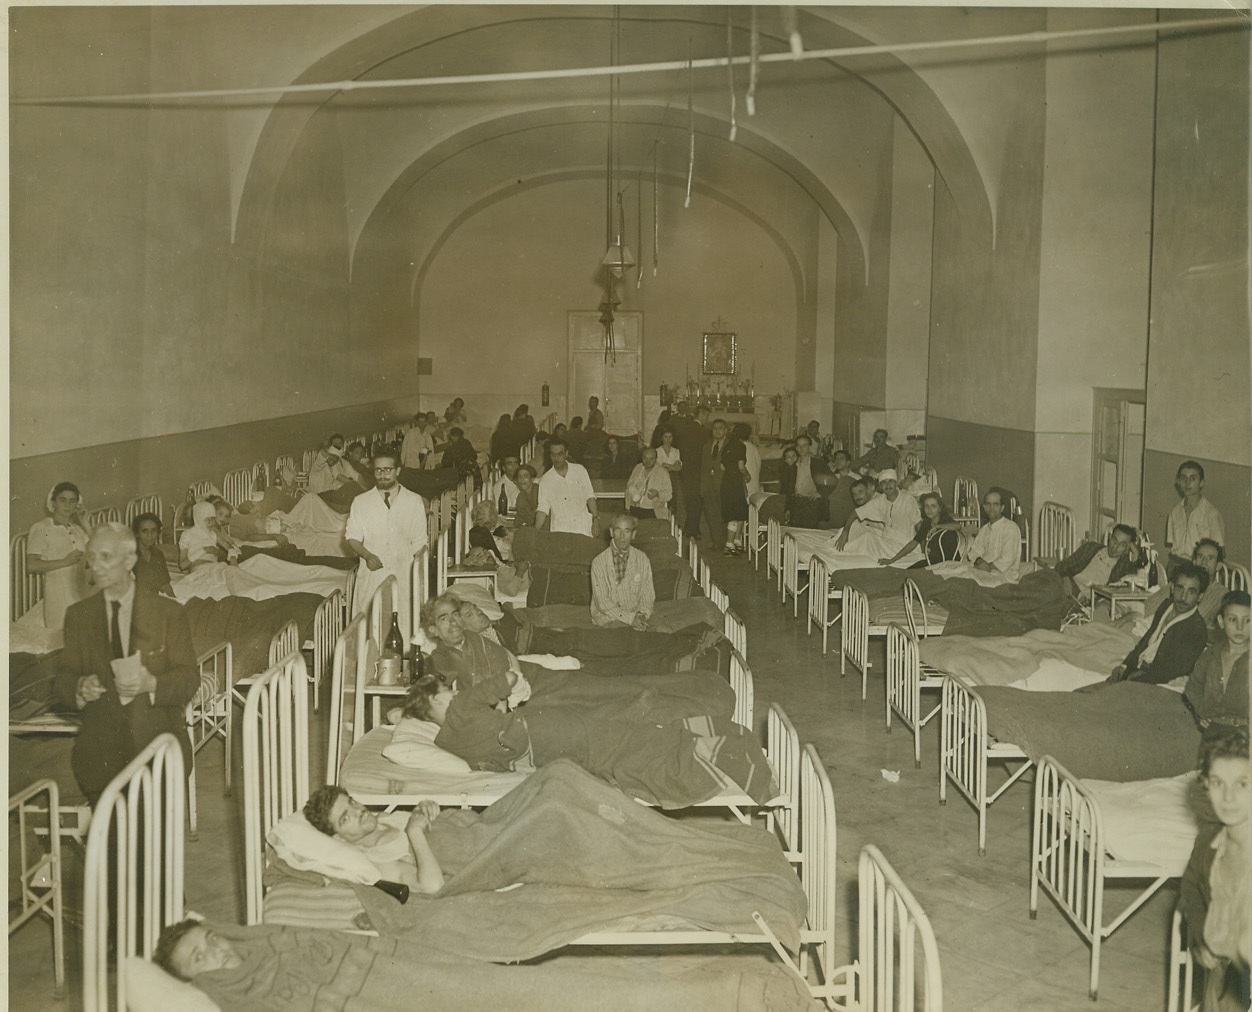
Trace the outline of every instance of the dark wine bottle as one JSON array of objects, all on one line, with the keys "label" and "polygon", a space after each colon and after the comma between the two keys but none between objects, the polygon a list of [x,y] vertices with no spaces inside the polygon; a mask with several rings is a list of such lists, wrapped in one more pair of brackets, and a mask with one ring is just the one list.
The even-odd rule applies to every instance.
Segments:
[{"label": "dark wine bottle", "polygon": [[411,682],[416,683],[424,677],[425,673],[425,662],[423,650],[420,646],[415,646],[415,653],[412,671]]},{"label": "dark wine bottle", "polygon": [[374,883],[375,887],[392,896],[401,904],[406,904],[410,894],[410,887],[403,883],[385,880],[379,880]]},{"label": "dark wine bottle", "polygon": [[404,651],[404,643],[398,623],[398,612],[393,612],[391,625],[384,642],[381,656],[399,658],[403,657]]},{"label": "dark wine bottle", "polygon": [[508,500],[506,488],[502,479],[501,483],[497,506],[499,515],[504,516],[508,511]]}]

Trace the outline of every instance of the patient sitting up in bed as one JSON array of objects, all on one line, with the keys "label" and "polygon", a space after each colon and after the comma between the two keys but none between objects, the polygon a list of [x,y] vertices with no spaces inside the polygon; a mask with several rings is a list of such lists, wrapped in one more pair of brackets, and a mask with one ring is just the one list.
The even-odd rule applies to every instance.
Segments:
[{"label": "patient sitting up in bed", "polygon": [[968,551],[967,559],[978,569],[990,572],[1006,572],[1014,567],[1020,559],[1021,549],[1021,533],[1015,522],[1005,514],[1006,495],[1002,490],[992,487],[984,496],[983,509],[987,517],[987,523],[980,527]]},{"label": "patient sitting up in bed", "polygon": [[201,501],[194,504],[192,511],[193,525],[182,533],[179,540],[180,554],[180,568],[185,572],[191,572],[200,566],[226,561],[237,562],[239,553],[236,546],[232,555],[230,549],[234,543],[223,544],[217,525],[217,508],[213,502]]},{"label": "patient sitting up in bed", "polygon": [[1137,531],[1127,524],[1117,524],[1110,530],[1106,545],[1102,546],[1097,542],[1085,541],[1070,555],[1056,564],[1055,571],[1065,579],[1067,588],[1074,597],[1082,600],[1089,599],[1092,586],[1116,584],[1143,568],[1145,558],[1139,548]]},{"label": "patient sitting up in bed", "polygon": [[1207,644],[1207,627],[1196,607],[1201,595],[1209,585],[1208,573],[1193,563],[1183,563],[1176,569],[1170,585],[1170,600],[1161,606],[1153,617],[1147,630],[1122,663],[1113,670],[1108,682],[1128,680],[1162,684],[1189,674]]},{"label": "patient sitting up in bed", "polygon": [[1247,591],[1229,591],[1224,596],[1217,623],[1222,635],[1219,640],[1210,643],[1188,676],[1184,691],[1184,699],[1203,730],[1212,724],[1236,724],[1247,728],[1249,716],[1249,641],[1252,636],[1252,599]]}]

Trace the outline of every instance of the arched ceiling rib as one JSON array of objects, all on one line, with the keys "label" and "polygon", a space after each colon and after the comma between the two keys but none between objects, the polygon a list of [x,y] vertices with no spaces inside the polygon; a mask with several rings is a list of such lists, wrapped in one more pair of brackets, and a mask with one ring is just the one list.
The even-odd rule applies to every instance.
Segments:
[{"label": "arched ceiling rib", "polygon": [[[584,108],[564,108],[524,113],[481,124],[431,149],[402,172],[374,207],[352,258],[354,276],[370,261],[371,233],[394,255],[396,235],[404,235],[411,262],[418,263],[465,206],[477,203],[469,194],[489,195],[563,171],[575,172],[578,178],[603,174],[604,126]],[[713,166],[697,176],[697,185],[756,222],[775,222],[768,227],[778,236],[808,227],[801,219],[815,206],[844,238],[844,262],[853,277],[866,278],[865,241],[841,205],[806,167],[743,128],[735,145],[728,142],[714,119],[697,117],[697,162]],[[656,127],[652,119],[664,110],[624,109],[620,137],[627,142],[656,135],[661,141],[657,171],[684,181],[688,147],[685,129]],[[640,171],[651,177],[650,164],[622,166],[621,179],[632,182]],[[790,248],[794,237],[783,240]]]},{"label": "arched ceiling rib", "polygon": [[[744,144],[758,142],[761,156],[776,159],[785,175],[815,180],[843,210],[843,235],[854,221],[863,240],[874,185],[871,159],[857,160],[877,139],[863,135],[889,108],[898,111],[922,143],[974,231],[991,239],[991,213],[984,182],[953,120],[931,89],[903,63],[885,55],[862,75],[822,62],[770,66],[757,99],[763,115],[747,121],[740,112],[739,136]],[[506,127],[518,109],[537,113],[561,105],[587,105],[583,115],[597,115],[587,96],[608,87],[599,79],[499,93],[438,88],[424,94],[420,104],[409,95],[339,95],[320,105],[284,100],[275,107],[257,146],[237,214],[239,241],[262,232],[273,193],[302,130],[320,110],[350,110],[357,115],[341,117],[347,152],[360,152],[358,164],[348,166],[350,213],[365,218],[399,173],[422,158],[426,151],[473,130]],[[612,7],[442,7],[418,10],[348,42],[308,68],[298,81],[388,77],[514,66],[579,66],[606,62]],[[724,8],[625,8],[625,37],[650,55],[663,44],[686,55],[688,38],[700,37],[697,53],[725,51]],[[679,126],[686,120],[686,82],[623,78],[623,101],[656,107],[666,92],[669,122]],[[725,76],[707,72],[696,80],[695,102],[702,109],[700,129],[712,135],[727,130]],[[845,27],[823,20],[805,20],[806,45],[843,45],[865,41]],[[765,33],[762,45],[783,46],[782,38]],[[716,189],[716,185],[698,162],[699,179]],[[740,52],[746,50],[746,36],[739,31]]]}]

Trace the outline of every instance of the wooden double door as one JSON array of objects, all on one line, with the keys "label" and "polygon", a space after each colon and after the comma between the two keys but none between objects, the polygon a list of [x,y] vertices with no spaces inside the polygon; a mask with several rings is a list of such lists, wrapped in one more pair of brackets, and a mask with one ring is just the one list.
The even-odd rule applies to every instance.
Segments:
[{"label": "wooden double door", "polygon": [[600,409],[604,414],[606,431],[620,435],[640,433],[643,419],[642,392],[642,361],[643,321],[641,312],[619,312],[614,319],[614,354],[606,356],[604,331],[599,312],[569,311],[568,316],[568,415],[582,416],[586,422],[588,398],[594,395],[600,399]]}]

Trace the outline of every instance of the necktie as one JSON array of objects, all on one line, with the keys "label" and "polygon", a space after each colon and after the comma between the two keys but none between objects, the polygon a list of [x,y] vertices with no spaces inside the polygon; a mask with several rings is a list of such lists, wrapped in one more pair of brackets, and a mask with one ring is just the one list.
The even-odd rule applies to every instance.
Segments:
[{"label": "necktie", "polygon": [[112,652],[114,659],[121,659],[124,655],[119,622],[120,601],[109,601],[111,607],[110,630]]},{"label": "necktie", "polygon": [[383,495],[386,508],[390,509],[391,507],[389,495],[389,492],[384,492]]},{"label": "necktie", "polygon": [[715,463],[720,461],[721,446],[720,442],[714,442],[713,453],[712,455]]}]

